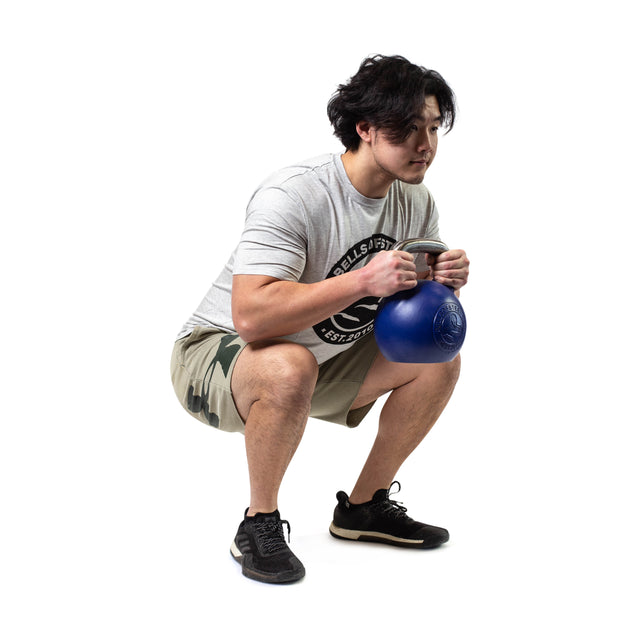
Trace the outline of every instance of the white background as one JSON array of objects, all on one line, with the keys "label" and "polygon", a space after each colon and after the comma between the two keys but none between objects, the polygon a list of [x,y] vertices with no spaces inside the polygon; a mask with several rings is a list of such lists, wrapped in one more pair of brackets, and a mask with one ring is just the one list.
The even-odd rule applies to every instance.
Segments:
[{"label": "white background", "polygon": [[[514,2],[303,2],[227,3],[181,1],[15,2],[0,9],[2,277],[2,398],[0,466],[0,633],[3,638],[181,638],[341,636],[379,638],[411,634],[434,638],[638,638],[638,468],[636,243],[638,148],[637,30],[629,2],[540,1],[526,7]],[[398,54],[441,72],[458,94],[459,119],[425,180],[439,204],[443,237],[450,246],[468,250],[473,274],[462,298],[469,321],[462,376],[453,400],[433,432],[398,474],[411,515],[449,528],[452,541],[440,550],[424,553],[337,542],[327,535],[337,489],[350,490],[375,434],[377,409],[354,431],[312,420],[283,487],[279,508],[292,525],[292,546],[308,568],[303,583],[273,588],[243,579],[227,550],[248,499],[242,437],[215,432],[187,416],[173,395],[168,368],[173,339],[222,267],[242,227],[245,204],[258,182],[275,168],[306,157],[340,149],[324,113],[329,97],[368,54]]]}]

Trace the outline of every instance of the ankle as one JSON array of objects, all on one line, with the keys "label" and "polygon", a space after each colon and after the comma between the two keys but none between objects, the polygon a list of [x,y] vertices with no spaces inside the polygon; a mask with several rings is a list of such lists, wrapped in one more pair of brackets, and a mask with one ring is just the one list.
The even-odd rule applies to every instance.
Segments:
[{"label": "ankle", "polygon": [[349,496],[349,502],[351,505],[358,506],[372,501],[373,493],[361,492],[354,492]]}]

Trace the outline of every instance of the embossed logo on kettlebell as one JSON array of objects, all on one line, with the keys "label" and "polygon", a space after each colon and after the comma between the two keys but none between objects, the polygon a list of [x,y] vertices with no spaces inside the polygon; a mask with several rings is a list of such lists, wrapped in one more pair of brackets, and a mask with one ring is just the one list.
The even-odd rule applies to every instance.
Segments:
[{"label": "embossed logo on kettlebell", "polygon": [[434,342],[444,351],[448,352],[456,350],[460,347],[465,337],[465,322],[464,313],[459,305],[449,302],[440,306],[434,318],[433,327]]}]

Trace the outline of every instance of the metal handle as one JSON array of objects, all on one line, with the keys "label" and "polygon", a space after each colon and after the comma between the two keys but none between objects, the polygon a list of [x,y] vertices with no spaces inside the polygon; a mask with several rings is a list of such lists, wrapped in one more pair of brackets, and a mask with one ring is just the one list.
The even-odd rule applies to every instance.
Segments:
[{"label": "metal handle", "polygon": [[447,245],[437,240],[422,238],[413,238],[396,242],[393,246],[391,250],[406,251],[412,253],[427,253],[437,255],[448,250]]}]

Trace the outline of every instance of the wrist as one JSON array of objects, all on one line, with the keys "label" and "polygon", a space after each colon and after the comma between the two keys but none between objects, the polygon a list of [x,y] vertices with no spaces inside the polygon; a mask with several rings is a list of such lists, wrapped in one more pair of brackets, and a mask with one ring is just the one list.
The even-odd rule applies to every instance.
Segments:
[{"label": "wrist", "polygon": [[354,288],[354,294],[358,299],[372,295],[371,288],[371,282],[367,268],[365,267],[360,268],[353,271],[348,274],[353,276]]}]

